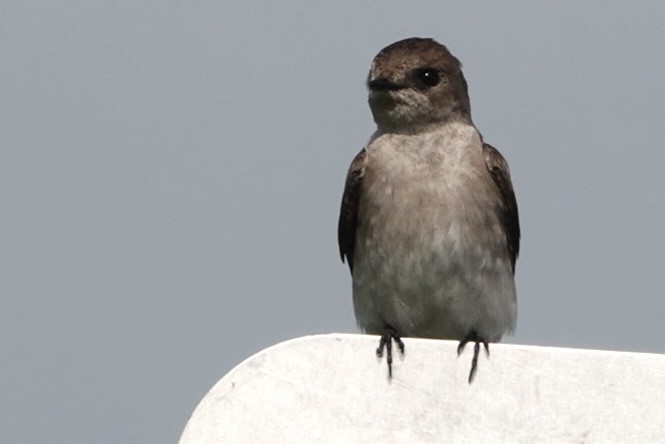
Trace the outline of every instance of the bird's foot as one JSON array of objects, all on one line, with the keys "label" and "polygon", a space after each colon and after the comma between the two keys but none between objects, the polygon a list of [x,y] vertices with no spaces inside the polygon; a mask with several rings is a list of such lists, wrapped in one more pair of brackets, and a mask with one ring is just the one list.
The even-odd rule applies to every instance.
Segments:
[{"label": "bird's foot", "polygon": [[474,350],[474,354],[472,360],[471,368],[468,380],[468,383],[471,384],[475,376],[477,368],[478,358],[481,343],[483,344],[487,357],[489,357],[489,347],[488,342],[479,336],[475,330],[469,333],[464,339],[460,341],[457,352],[459,357],[464,349],[465,345],[469,342],[475,342]]},{"label": "bird's foot", "polygon": [[388,368],[388,372],[389,378],[392,378],[392,364],[393,360],[392,355],[392,341],[395,341],[400,351],[403,355],[405,349],[404,344],[395,329],[387,325],[380,339],[380,342],[376,352],[377,357],[381,358],[383,355],[383,351],[385,347],[386,351],[386,355]]}]

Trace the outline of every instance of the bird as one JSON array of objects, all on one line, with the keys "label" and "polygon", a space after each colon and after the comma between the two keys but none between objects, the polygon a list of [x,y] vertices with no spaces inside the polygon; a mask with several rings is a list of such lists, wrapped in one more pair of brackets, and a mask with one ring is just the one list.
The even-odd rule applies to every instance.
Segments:
[{"label": "bird", "polygon": [[461,355],[467,343],[475,343],[468,383],[474,381],[481,343],[489,358],[489,345],[514,332],[517,314],[515,267],[520,245],[520,230],[517,203],[507,162],[497,149],[486,143],[472,121],[468,88],[460,62],[445,46],[430,38],[408,38],[394,43],[381,50],[372,61],[367,79],[368,103],[377,129],[349,166],[343,193],[338,226],[338,242],[341,259],[348,264],[351,273],[354,314],[361,332],[381,336],[376,353],[380,359],[386,353],[388,379],[392,378],[393,342],[404,355],[404,337],[459,340],[457,355]]}]

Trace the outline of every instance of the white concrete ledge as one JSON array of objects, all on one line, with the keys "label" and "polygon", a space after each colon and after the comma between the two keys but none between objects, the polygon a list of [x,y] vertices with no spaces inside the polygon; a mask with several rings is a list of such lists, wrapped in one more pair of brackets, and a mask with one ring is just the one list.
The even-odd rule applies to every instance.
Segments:
[{"label": "white concrete ledge", "polygon": [[470,386],[467,381],[473,347],[470,343],[460,359],[456,354],[457,342],[405,338],[406,355],[395,359],[392,380],[388,380],[385,359],[380,360],[373,354],[378,344],[378,336],[332,334],[299,338],[275,345],[247,359],[222,378],[201,401],[190,418],[180,439],[180,444],[209,443],[313,443],[542,442],[606,443],[611,442],[665,442],[665,355],[491,344],[489,360],[481,352],[477,376]]}]

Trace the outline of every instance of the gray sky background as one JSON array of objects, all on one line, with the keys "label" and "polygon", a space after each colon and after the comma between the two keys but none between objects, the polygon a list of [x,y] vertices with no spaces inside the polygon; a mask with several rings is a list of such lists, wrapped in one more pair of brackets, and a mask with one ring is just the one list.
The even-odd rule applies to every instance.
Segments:
[{"label": "gray sky background", "polygon": [[522,251],[517,268],[519,316],[515,343],[664,353],[665,269],[665,2],[481,2],[477,3],[409,2],[236,2],[22,0],[0,2],[0,400],[0,442],[175,443],[196,403],[219,378],[247,357],[277,342],[314,333],[355,332],[349,270],[339,260],[336,237],[338,211],[347,166],[374,130],[363,84],[372,58],[382,47],[407,36],[435,37],[462,60],[470,89],[474,120],[487,141],[499,148],[510,163],[523,228]]}]

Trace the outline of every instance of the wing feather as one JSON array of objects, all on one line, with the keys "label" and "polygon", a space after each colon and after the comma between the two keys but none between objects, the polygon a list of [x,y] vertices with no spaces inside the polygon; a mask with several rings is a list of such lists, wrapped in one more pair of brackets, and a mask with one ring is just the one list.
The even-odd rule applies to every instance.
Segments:
[{"label": "wing feather", "polygon": [[483,147],[486,165],[489,172],[495,183],[499,189],[502,197],[502,204],[500,210],[500,219],[506,234],[507,244],[511,258],[513,274],[515,270],[515,264],[519,253],[520,241],[520,229],[517,203],[510,176],[508,164],[499,151],[490,145],[485,143]]},{"label": "wing feather", "polygon": [[360,197],[366,162],[366,150],[363,148],[353,160],[348,171],[341,206],[338,227],[338,241],[341,259],[344,263],[345,257],[351,272],[353,275],[353,258],[355,247],[356,237],[356,233],[358,222],[358,205]]}]

